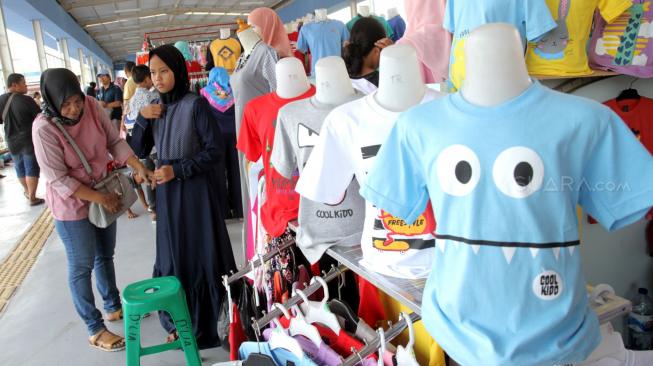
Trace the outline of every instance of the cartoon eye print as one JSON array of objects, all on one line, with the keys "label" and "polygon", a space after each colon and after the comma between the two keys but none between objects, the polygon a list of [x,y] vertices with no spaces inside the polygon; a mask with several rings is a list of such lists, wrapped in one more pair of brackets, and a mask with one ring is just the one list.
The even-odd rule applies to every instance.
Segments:
[{"label": "cartoon eye print", "polygon": [[501,192],[510,197],[520,199],[525,198],[536,192],[541,188],[544,177],[544,166],[542,160],[538,154],[531,149],[524,147],[512,147],[500,153],[495,162],[493,168],[493,178],[496,185]]},{"label": "cartoon eye print", "polygon": [[451,145],[443,150],[439,155],[436,162],[437,173],[440,185],[443,192],[453,196],[465,196],[472,192],[477,185],[479,181],[481,173],[480,163],[476,154],[469,148],[463,145]]},{"label": "cartoon eye print", "polygon": [[298,126],[298,130],[297,134],[298,144],[299,148],[314,147],[317,143],[319,139],[319,133],[304,125],[300,123]]}]

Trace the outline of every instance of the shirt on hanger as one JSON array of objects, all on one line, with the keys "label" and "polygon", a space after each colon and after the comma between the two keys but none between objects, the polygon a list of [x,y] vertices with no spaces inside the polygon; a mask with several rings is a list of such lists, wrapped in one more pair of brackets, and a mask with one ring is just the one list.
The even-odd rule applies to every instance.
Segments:
[{"label": "shirt on hanger", "polygon": [[[364,202],[358,193],[359,185],[353,181],[348,188],[341,202],[336,205],[328,205],[310,200],[304,197],[300,198],[298,219],[297,244],[311,264],[316,263],[328,248],[335,245],[358,246],[360,242],[365,210]],[[274,147],[271,156],[271,163],[280,174],[287,178],[291,178],[294,171],[298,168],[300,176],[318,138],[324,119],[335,106],[323,104],[314,97],[291,103],[281,108],[278,115]],[[349,98],[353,100],[362,96],[358,93]]]},{"label": "shirt on hanger", "polygon": [[[549,365],[582,362],[600,342],[597,316],[589,307],[581,266],[576,205],[580,205],[610,231],[622,228],[642,218],[653,204],[653,159],[616,115],[606,107],[587,99],[555,92],[535,82],[519,96],[496,107],[477,107],[467,102],[457,93],[404,113],[397,122],[361,189],[363,196],[375,204],[409,221],[418,216],[430,198],[439,221],[436,234],[437,248],[432,271],[426,283],[422,301],[422,317],[428,330],[452,358],[464,365]],[[400,167],[400,174],[388,175],[388,167]]]},{"label": "shirt on hanger", "polygon": [[548,32],[535,42],[530,42],[526,56],[527,66],[531,74],[560,76],[569,75],[587,75],[593,73],[588,65],[587,48],[594,13],[597,8],[605,20],[610,23],[632,6],[632,0],[588,0],[584,1],[562,0],[545,0],[557,23],[557,27]]},{"label": "shirt on hanger", "polygon": [[[374,93],[363,98],[343,105],[335,109],[327,116],[320,133],[319,139],[304,169],[296,189],[302,195],[312,200],[331,204],[340,202],[353,177],[362,187],[379,148],[385,141],[399,114],[383,109],[375,100]],[[426,277],[430,271],[435,242],[432,233],[435,228],[435,219],[429,210],[409,224],[374,206],[367,201],[364,227],[361,245],[363,253],[363,264],[369,269],[386,275],[404,278]],[[428,89],[422,102],[430,101],[440,96],[437,92]]]},{"label": "shirt on hanger", "polygon": [[[386,33],[386,37],[391,39],[394,37],[394,33],[393,29],[385,18],[375,15],[369,15],[378,21],[384,28]],[[354,25],[358,20],[362,18],[363,17],[359,14],[358,14],[348,22],[346,24],[347,30],[351,31]]]},{"label": "shirt on hanger", "polygon": [[648,42],[653,35],[649,30],[653,19],[653,9],[648,2],[638,1],[609,24],[603,18],[598,11],[594,16],[594,27],[589,48],[589,62],[591,68],[615,71],[619,73],[648,78],[653,76],[653,42]]},{"label": "shirt on hanger", "polygon": [[263,159],[264,173],[266,180],[266,199],[261,208],[261,219],[266,230],[272,237],[278,237],[285,231],[288,221],[297,218],[299,202],[299,196],[294,190],[298,173],[293,175],[293,179],[286,179],[273,168],[270,159],[273,148],[277,115],[280,108],[291,102],[310,97],[315,94],[315,87],[311,86],[309,90],[296,98],[286,99],[281,98],[274,92],[256,98],[249,102],[245,107],[237,144],[237,148],[244,154],[248,161],[257,161],[262,155]]},{"label": "shirt on hanger", "polygon": [[392,31],[393,34],[391,38],[395,42],[402,38],[405,32],[406,28],[406,24],[402,17],[399,15],[397,15],[387,21],[393,32]]},{"label": "shirt on hanger", "polygon": [[[323,366],[338,366],[342,364],[343,360],[341,356],[325,343],[321,343],[319,347],[315,345],[312,341],[302,335],[292,336],[300,345],[303,351],[316,363]],[[268,328],[263,332],[263,336],[266,341],[269,339],[274,329]]]},{"label": "shirt on hanger", "polygon": [[315,64],[322,58],[330,56],[341,56],[342,47],[344,42],[349,39],[349,33],[346,27],[341,21],[328,19],[329,20],[319,21],[303,25],[299,33],[299,37],[297,43],[297,49],[303,52],[310,50],[312,57],[311,70],[315,70]]},{"label": "shirt on hanger", "polygon": [[265,342],[245,342],[240,346],[239,353],[239,358],[242,360],[246,360],[249,355],[254,353],[258,353],[270,356],[274,361],[276,365],[311,366],[317,366],[317,364],[311,360],[308,356],[304,355],[301,359],[291,352],[282,348],[271,349],[269,343]]},{"label": "shirt on hanger", "polygon": [[225,68],[230,75],[234,72],[237,62],[241,54],[241,44],[237,39],[233,38],[222,39],[218,38],[211,42],[209,48],[215,66]]},{"label": "shirt on hanger", "polygon": [[647,98],[642,96],[639,100],[629,99],[618,101],[615,98],[604,103],[606,105],[619,115],[619,116],[628,126],[637,138],[646,148],[653,155],[653,123],[651,123],[651,117],[653,114],[653,99]]},{"label": "shirt on hanger", "polygon": [[517,28],[525,45],[527,40],[534,40],[557,26],[544,0],[475,0],[447,0],[443,27],[453,34],[453,41],[451,46],[450,63],[450,78],[449,82],[453,88],[459,90],[465,77],[464,44],[471,31],[480,26],[489,23],[501,22],[511,24]]}]

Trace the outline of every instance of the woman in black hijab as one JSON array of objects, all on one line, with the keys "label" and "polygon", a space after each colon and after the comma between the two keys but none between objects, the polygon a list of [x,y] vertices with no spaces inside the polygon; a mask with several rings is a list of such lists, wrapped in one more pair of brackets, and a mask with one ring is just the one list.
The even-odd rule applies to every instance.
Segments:
[{"label": "woman in black hijab", "polygon": [[[190,92],[185,60],[180,52],[171,45],[165,45],[150,51],[150,66],[152,81],[162,97],[159,101],[141,110],[134,129],[132,144],[136,151],[143,157],[149,154],[153,143],[156,147],[158,156],[156,169],[152,177],[157,185],[157,215],[156,258],[153,277],[166,276],[176,276],[181,282],[186,292],[194,332],[200,350],[219,346],[217,327],[218,313],[224,290],[220,282],[221,276],[236,268],[227,229],[220,211],[218,188],[218,164],[223,157],[218,123],[213,118],[206,100]],[[174,340],[178,335],[175,326],[167,313],[159,313],[161,324],[169,334],[168,341]]]},{"label": "woman in black hijab", "polygon": [[[143,177],[153,174],[144,167],[124,140],[120,138],[118,132],[96,100],[83,94],[76,76],[69,69],[47,69],[41,76],[41,92],[43,99],[43,112],[35,119],[32,133],[36,156],[41,169],[41,175],[46,179],[46,194],[48,205],[55,219],[55,227],[65,247],[68,263],[68,280],[75,308],[87,327],[90,345],[105,351],[114,352],[125,348],[124,339],[107,330],[101,312],[96,308],[92,289],[91,272],[95,272],[97,289],[102,296],[107,320],[116,321],[122,318],[121,302],[117,286],[113,258],[116,241],[116,222],[106,228],[99,228],[90,223],[88,215],[90,201],[98,203],[112,213],[120,210],[120,201],[116,193],[103,193],[93,189],[93,181],[99,182],[105,177],[109,154],[121,164],[127,163]],[[77,154],[59,127],[63,128],[85,154],[92,171],[92,177],[86,173]]]}]

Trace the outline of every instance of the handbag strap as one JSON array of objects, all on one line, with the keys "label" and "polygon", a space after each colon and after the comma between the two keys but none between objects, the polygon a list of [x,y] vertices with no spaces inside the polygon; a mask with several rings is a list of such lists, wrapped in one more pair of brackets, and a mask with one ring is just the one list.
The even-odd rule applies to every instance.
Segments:
[{"label": "handbag strap", "polygon": [[95,180],[93,176],[91,167],[81,150],[75,141],[65,129],[61,123],[55,120],[54,123],[60,130],[71,145],[81,161],[84,168],[87,173],[91,179],[93,185],[95,185]]},{"label": "handbag strap", "polygon": [[11,93],[2,113],[2,121],[4,122],[9,111],[12,101],[16,94],[17,93]]}]

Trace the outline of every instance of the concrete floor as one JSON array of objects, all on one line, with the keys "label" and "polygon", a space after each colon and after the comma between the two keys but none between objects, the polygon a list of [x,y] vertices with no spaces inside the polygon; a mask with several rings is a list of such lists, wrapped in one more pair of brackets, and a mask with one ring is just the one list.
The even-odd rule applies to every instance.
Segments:
[{"label": "concrete floor", "polygon": [[[55,230],[49,239],[36,263],[0,318],[0,366],[76,366],[125,365],[125,352],[108,353],[100,351],[88,346],[85,326],[74,310],[66,279],[66,258],[64,248]],[[138,201],[133,208],[139,217],[130,221],[124,216],[118,220],[118,234],[115,261],[118,285],[120,289],[133,282],[151,277],[155,253],[155,227]],[[5,257],[44,208],[29,208],[12,168],[0,170],[8,178],[0,179],[0,258]],[[143,345],[151,345],[163,342],[166,336],[155,315],[143,320],[142,327]],[[178,350],[141,358],[142,365],[184,365],[183,353]],[[228,360],[228,354],[221,348],[201,351],[204,366]],[[232,221],[227,224],[232,243],[239,243],[241,235],[241,222]],[[123,325],[121,321],[116,323],[106,323],[110,330],[123,335]],[[239,245],[234,245],[237,264],[242,262],[242,250]],[[96,293],[96,303],[101,310],[101,297]]]}]

